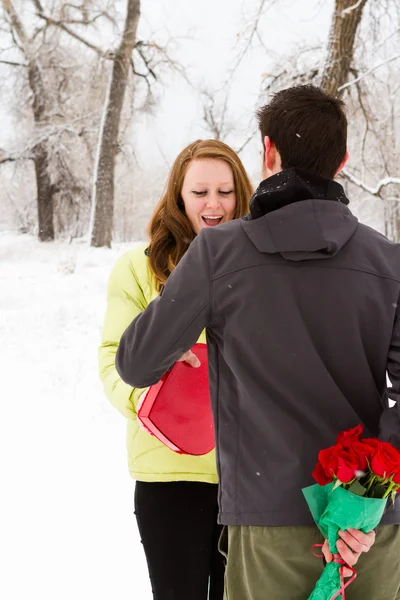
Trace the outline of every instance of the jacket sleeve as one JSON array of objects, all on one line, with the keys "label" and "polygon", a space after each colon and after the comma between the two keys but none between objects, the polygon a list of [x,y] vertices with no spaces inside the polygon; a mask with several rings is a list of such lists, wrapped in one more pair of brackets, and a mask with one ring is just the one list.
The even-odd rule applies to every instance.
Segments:
[{"label": "jacket sleeve", "polygon": [[380,438],[390,442],[400,450],[400,312],[400,304],[398,304],[390,347],[388,355],[387,366],[387,373],[392,386],[388,388],[388,396],[394,402],[394,406],[385,408],[380,421]]},{"label": "jacket sleeve", "polygon": [[187,351],[194,345],[203,329],[208,325],[210,309],[210,278],[208,252],[205,238],[202,231],[192,243],[189,249],[169,278],[161,295],[150,303],[147,309],[132,322],[122,336],[116,358],[117,369],[122,379],[130,385],[141,388],[155,384],[170,367]]},{"label": "jacket sleeve", "polygon": [[126,254],[119,259],[112,272],[109,280],[107,294],[107,305],[102,335],[102,341],[99,350],[99,371],[105,394],[113,405],[126,417],[131,419],[136,417],[136,403],[143,390],[128,385],[122,381],[115,367],[115,358],[122,333],[134,318],[146,308],[147,302],[131,262],[130,256]]}]

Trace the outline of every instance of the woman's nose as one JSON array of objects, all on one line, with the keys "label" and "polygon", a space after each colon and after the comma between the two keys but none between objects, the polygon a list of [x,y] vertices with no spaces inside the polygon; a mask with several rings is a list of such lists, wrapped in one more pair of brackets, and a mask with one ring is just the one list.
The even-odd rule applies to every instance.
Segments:
[{"label": "woman's nose", "polygon": [[220,205],[220,201],[217,193],[215,193],[211,192],[207,197],[207,206],[210,208],[218,207]]}]

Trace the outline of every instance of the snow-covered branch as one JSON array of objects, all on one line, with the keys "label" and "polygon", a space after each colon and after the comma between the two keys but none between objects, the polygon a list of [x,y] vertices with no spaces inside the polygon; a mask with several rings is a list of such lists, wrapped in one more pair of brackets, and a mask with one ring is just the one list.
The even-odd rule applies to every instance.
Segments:
[{"label": "snow-covered branch", "polygon": [[363,0],[357,0],[359,1],[355,4],[347,8],[341,12],[341,17],[345,17],[348,14],[355,10],[362,4]]},{"label": "snow-covered branch", "polygon": [[[77,118],[69,123],[61,125],[52,125],[40,128],[40,132],[33,136],[25,147],[21,148],[14,148],[6,154],[5,151],[0,150],[0,165],[5,163],[21,161],[22,160],[34,160],[35,148],[45,142],[51,142],[54,144],[60,144],[60,139],[62,134],[66,133],[72,136],[82,137],[86,134],[91,133],[93,134],[97,132],[97,126],[92,129],[82,126],[75,129],[74,124],[80,122],[82,118]],[[85,118],[88,118],[92,115],[88,114]]]},{"label": "snow-covered branch", "polygon": [[400,54],[397,54],[388,59],[387,59],[376,65],[358,77],[350,81],[349,81],[338,88],[338,91],[341,91],[346,88],[352,85],[357,83],[363,79],[376,70],[396,60],[400,59]]},{"label": "snow-covered branch", "polygon": [[382,179],[373,187],[360,180],[346,169],[342,169],[341,173],[344,177],[365,191],[374,196],[379,196],[382,189],[384,187],[391,184],[395,184],[400,185],[400,177],[387,177]]}]

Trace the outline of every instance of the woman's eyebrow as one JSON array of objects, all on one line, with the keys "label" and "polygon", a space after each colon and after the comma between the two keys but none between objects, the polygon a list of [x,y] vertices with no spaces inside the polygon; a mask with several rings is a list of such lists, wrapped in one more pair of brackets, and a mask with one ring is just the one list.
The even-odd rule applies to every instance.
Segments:
[{"label": "woman's eyebrow", "polygon": [[[235,183],[232,181],[229,181],[225,182],[221,182],[217,185],[232,185]],[[209,184],[207,184],[203,182],[194,182],[193,185],[203,185],[205,186]]]}]

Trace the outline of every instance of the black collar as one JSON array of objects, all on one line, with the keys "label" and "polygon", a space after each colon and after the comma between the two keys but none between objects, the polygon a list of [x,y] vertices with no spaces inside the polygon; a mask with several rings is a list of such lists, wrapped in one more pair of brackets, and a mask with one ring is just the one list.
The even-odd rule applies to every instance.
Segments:
[{"label": "black collar", "polygon": [[345,194],[342,186],[334,180],[329,179],[295,168],[290,168],[283,171],[262,181],[253,195],[250,201],[250,214],[243,218],[247,220],[255,219],[295,202],[314,199],[336,201],[348,206],[349,201]]}]

